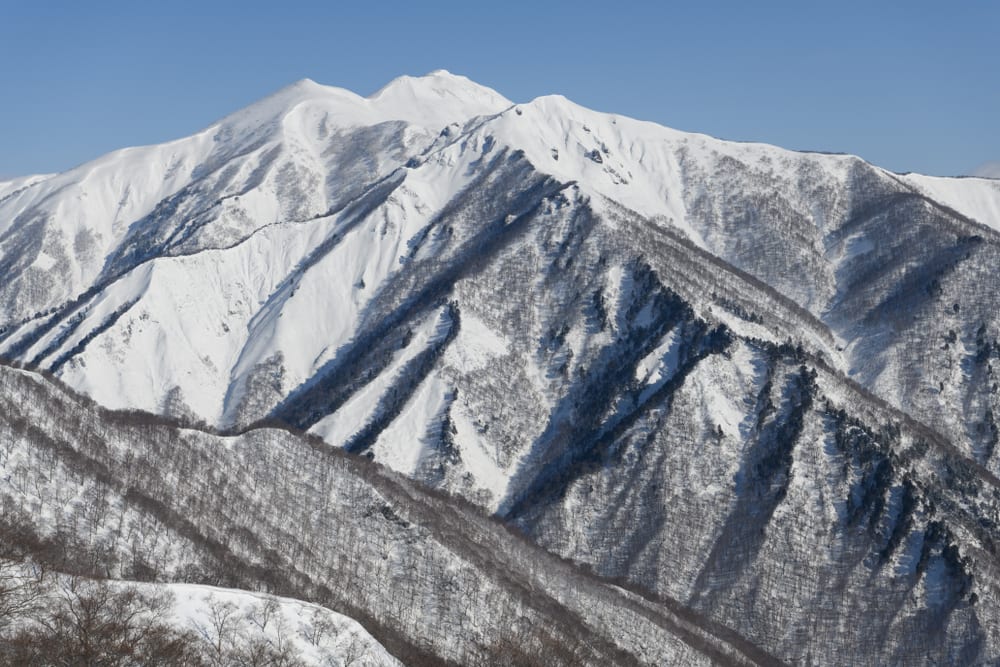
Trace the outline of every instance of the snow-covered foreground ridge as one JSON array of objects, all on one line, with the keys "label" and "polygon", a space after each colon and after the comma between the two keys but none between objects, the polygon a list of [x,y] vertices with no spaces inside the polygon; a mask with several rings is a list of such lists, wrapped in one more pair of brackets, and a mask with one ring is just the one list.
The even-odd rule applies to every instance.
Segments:
[{"label": "snow-covered foreground ridge", "polygon": [[[0,559],[0,659],[6,664],[146,664],[161,667],[207,667],[211,665],[282,665],[289,667],[396,667],[400,664],[355,621],[321,606],[256,592],[192,584],[136,582],[82,577],[53,572],[37,562],[4,559]],[[17,545],[6,544],[5,557]]]},{"label": "snow-covered foreground ridge", "polygon": [[[857,663],[996,657],[994,610],[977,603],[995,583],[993,483],[1000,472],[1000,365],[1000,181],[896,175],[851,156],[799,153],[759,144],[731,143],[583,108],[557,95],[517,104],[462,77],[440,72],[395,80],[370,98],[303,80],[179,142],[116,152],[67,173],[0,183],[0,352],[0,356],[46,370],[106,407],[143,409],[235,433],[261,423],[290,425],[434,488],[461,496],[517,526],[545,548],[694,607],[790,663],[836,652]],[[880,619],[856,634],[837,630],[874,608]]]}]

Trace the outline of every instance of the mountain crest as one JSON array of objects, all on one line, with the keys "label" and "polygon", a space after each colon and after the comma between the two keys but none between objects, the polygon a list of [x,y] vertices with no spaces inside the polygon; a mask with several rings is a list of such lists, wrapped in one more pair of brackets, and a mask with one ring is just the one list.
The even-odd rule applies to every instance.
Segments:
[{"label": "mountain crest", "polygon": [[[556,553],[675,600],[684,600],[792,664],[825,654],[871,664],[994,664],[1000,654],[1000,613],[996,601],[1000,523],[1000,376],[1000,182],[896,175],[851,156],[796,152],[759,144],[728,142],[581,107],[558,95],[518,104],[461,76],[441,71],[396,79],[368,98],[303,79],[183,141],[112,154],[84,168],[32,184],[0,185],[0,355],[50,372],[103,405],[164,414],[235,432],[278,421],[512,520],[532,539]],[[393,510],[358,507],[367,523],[412,532]],[[864,624],[852,624],[859,609],[877,609]]]}]

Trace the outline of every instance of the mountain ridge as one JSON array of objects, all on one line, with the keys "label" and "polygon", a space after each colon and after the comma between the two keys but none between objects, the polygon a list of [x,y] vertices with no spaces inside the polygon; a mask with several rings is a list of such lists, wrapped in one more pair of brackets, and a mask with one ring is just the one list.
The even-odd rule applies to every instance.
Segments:
[{"label": "mountain ridge", "polygon": [[[190,424],[136,412],[120,413],[105,410],[48,375],[0,364],[0,400],[11,415],[4,423],[4,476],[0,491],[10,508],[0,519],[0,530],[44,567],[68,543],[60,564],[71,569],[106,568],[112,576],[139,570],[159,582],[193,579],[202,584],[238,584],[249,590],[294,594],[362,619],[370,631],[400,657],[418,664],[491,664],[514,655],[531,661],[546,655],[563,663],[568,656],[592,664],[611,658],[626,664],[649,664],[658,658],[692,660],[702,664],[779,665],[778,661],[728,629],[698,615],[679,602],[612,585],[571,563],[548,554],[458,499],[427,491],[387,470],[285,429],[259,428],[239,436],[220,436]],[[432,601],[440,616],[434,624],[462,627],[463,634],[430,633],[398,596],[399,589]],[[290,505],[276,518],[269,501],[305,484],[323,486],[330,497],[309,494],[310,509]],[[189,465],[207,458],[248,485],[186,476]],[[455,579],[467,579],[471,567],[479,584],[494,587],[493,595],[478,598],[487,609],[469,608],[468,590],[455,587]],[[289,529],[289,523],[336,525],[355,536],[351,541]],[[308,476],[268,475],[264,473],[302,462],[298,450],[315,464]],[[63,508],[62,495],[105,496],[100,508],[84,503]],[[512,614],[513,627],[476,620],[483,613]],[[87,531],[90,514],[103,511],[109,530]],[[341,553],[308,559],[293,566],[294,556],[319,549]],[[215,505],[210,515],[188,507],[196,496]],[[254,505],[254,511],[231,514],[220,509],[231,503]],[[429,567],[442,568],[434,577],[408,576]],[[416,543],[435,556],[418,556],[405,547]],[[32,523],[15,524],[33,506],[37,515]],[[531,571],[518,572],[510,562],[533,563]],[[146,528],[138,538],[130,528],[139,520]],[[72,419],[55,422],[50,417],[71,415]],[[36,460],[50,461],[44,473]]]},{"label": "mountain ridge", "polygon": [[[857,158],[722,141],[584,108],[556,95],[516,104],[459,76],[440,73],[395,80],[368,98],[301,81],[183,141],[102,157],[88,169],[48,179],[0,198],[0,266],[12,279],[0,289],[0,355],[47,370],[103,405],[175,416],[236,433],[267,422],[285,423],[504,518],[551,552],[689,605],[785,661],[806,662],[834,650],[862,661],[996,656],[992,609],[975,601],[993,595],[997,514],[1000,306],[994,267],[1000,263],[1000,186],[986,179],[949,179],[893,174]],[[837,623],[888,602],[875,638],[817,629],[815,608]],[[795,585],[783,581],[784,559],[795,563]]]}]

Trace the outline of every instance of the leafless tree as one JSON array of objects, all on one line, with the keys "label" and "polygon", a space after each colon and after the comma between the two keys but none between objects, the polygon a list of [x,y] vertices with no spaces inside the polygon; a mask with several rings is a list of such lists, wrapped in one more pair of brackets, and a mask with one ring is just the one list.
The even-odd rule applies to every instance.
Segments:
[{"label": "leafless tree", "polygon": [[54,593],[47,597],[46,604],[33,610],[21,628],[8,639],[3,658],[11,664],[64,665],[100,665],[110,667],[129,665],[150,666],[203,665],[191,635],[178,632],[164,622],[163,615],[172,603],[168,595],[144,593],[131,586],[116,588],[101,582],[74,577],[57,580]]}]

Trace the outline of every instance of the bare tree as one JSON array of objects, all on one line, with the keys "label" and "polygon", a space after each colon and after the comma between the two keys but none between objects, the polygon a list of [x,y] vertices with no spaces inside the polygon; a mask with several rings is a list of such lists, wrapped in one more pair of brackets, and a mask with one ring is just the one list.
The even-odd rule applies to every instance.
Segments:
[{"label": "bare tree", "polygon": [[276,616],[280,610],[280,605],[272,598],[266,601],[265,604],[253,607],[247,615],[248,620],[262,632],[266,631],[267,627]]},{"label": "bare tree", "polygon": [[148,666],[203,665],[195,647],[193,636],[180,633],[164,622],[163,616],[172,603],[167,594],[146,594],[131,586],[118,589],[101,582],[74,577],[60,580],[51,596],[8,641],[4,658],[13,664],[76,665],[98,665],[113,667],[128,665]]},{"label": "bare tree", "polygon": [[355,631],[350,634],[350,641],[344,649],[341,655],[344,667],[350,667],[360,661],[367,653],[368,648],[365,642],[359,636]]},{"label": "bare tree", "polygon": [[44,598],[44,590],[42,583],[45,573],[41,567],[7,560],[0,560],[0,639],[17,620],[35,613]]},{"label": "bare tree", "polygon": [[211,664],[221,666],[226,665],[227,654],[231,652],[236,640],[236,632],[239,618],[236,613],[236,606],[229,602],[212,599],[208,601],[208,623],[196,623],[196,629],[209,648],[208,659]]}]

